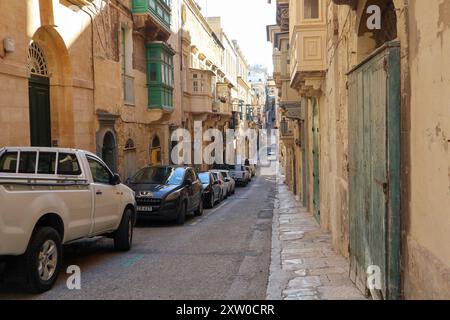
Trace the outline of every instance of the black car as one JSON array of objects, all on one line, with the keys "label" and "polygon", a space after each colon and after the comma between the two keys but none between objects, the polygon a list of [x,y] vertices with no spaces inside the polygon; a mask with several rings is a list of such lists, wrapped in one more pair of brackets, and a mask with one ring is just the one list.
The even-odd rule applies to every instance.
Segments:
[{"label": "black car", "polygon": [[132,178],[127,181],[127,185],[136,193],[137,213],[138,219],[147,219],[169,221],[173,221],[180,225],[184,224],[186,215],[190,213],[199,216],[203,214],[203,187],[194,170],[189,167],[165,166],[157,166],[153,167],[146,167],[137,172]]},{"label": "black car", "polygon": [[215,180],[213,176],[210,172],[199,172],[199,178],[203,185],[203,197],[205,205],[209,208],[213,208],[216,203],[221,201],[221,196],[222,192],[221,187],[218,180]]}]

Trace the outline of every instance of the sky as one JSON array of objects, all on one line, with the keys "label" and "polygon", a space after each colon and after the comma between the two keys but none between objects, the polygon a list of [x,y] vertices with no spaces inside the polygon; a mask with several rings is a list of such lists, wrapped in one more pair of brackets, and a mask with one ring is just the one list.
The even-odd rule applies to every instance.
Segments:
[{"label": "sky", "polygon": [[202,7],[202,12],[204,16],[220,16],[222,21],[222,27],[231,40],[237,40],[242,51],[251,65],[260,64],[266,66],[271,75],[273,69],[272,56],[272,45],[267,41],[266,26],[271,24],[275,24],[276,18],[276,11],[275,0],[269,5],[267,0],[196,0],[198,4]]}]

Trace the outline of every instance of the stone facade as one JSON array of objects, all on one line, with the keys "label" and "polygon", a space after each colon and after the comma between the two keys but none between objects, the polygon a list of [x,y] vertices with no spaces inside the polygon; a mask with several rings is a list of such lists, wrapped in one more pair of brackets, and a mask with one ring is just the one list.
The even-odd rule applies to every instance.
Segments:
[{"label": "stone facade", "polygon": [[[0,89],[0,123],[4,131],[0,138],[0,146],[34,144],[32,111],[34,107],[29,92],[30,78],[36,76],[30,70],[28,55],[32,46],[41,58],[45,74],[38,77],[48,83],[48,123],[43,127],[51,132],[43,138],[52,138],[41,145],[81,148],[96,153],[125,180],[143,166],[170,163],[171,135],[176,128],[187,128],[193,133],[194,120],[204,120],[204,130],[212,127],[224,130],[229,127],[238,96],[238,67],[247,68],[242,54],[228,38],[221,28],[220,19],[212,18],[210,25],[194,1],[158,0],[153,2],[164,10],[152,12],[148,1],[132,0],[95,0],[93,4],[78,0],[28,0],[24,1],[1,1],[0,6],[2,10],[0,26],[0,79],[3,85]],[[157,61],[156,74],[150,72],[149,44],[162,47],[173,55],[169,69],[158,71],[167,61]],[[155,80],[166,81],[171,88],[170,98],[153,92]],[[194,72],[210,77],[197,85],[210,90],[206,94],[194,92]],[[3,41],[14,44],[13,53],[3,49]],[[244,92],[246,103],[251,103],[251,91],[249,86]],[[164,12],[162,17],[157,16],[158,12]],[[156,75],[160,79],[149,79]]]},{"label": "stone facade", "polygon": [[[5,132],[0,139],[0,145],[30,145],[29,97],[28,90],[30,73],[28,69],[27,53],[32,42],[37,43],[42,49],[49,70],[50,90],[51,144],[63,147],[74,147],[91,151],[105,158],[105,152],[110,154],[105,160],[112,169],[119,172],[124,178],[128,178],[139,168],[152,163],[152,141],[160,140],[161,163],[169,163],[169,124],[176,125],[180,123],[181,117],[179,112],[164,113],[149,109],[145,45],[149,40],[149,35],[138,31],[133,23],[132,1],[95,1],[95,6],[78,1],[28,0],[24,1],[1,1],[0,37],[11,39],[15,44],[15,51],[4,55],[0,58],[0,79],[9,85],[1,87],[0,123]],[[176,51],[178,43],[177,38],[169,32],[163,37]],[[174,87],[174,104],[179,106],[181,98],[180,88]],[[176,18],[179,13],[178,1],[173,1],[173,13]],[[179,29],[177,18],[172,20],[173,34]],[[173,68],[179,68],[180,60],[176,55]],[[129,82],[128,93],[124,89],[125,75]],[[179,74],[175,74],[174,83],[180,83]],[[18,92],[12,96],[9,92]]]},{"label": "stone facade", "polygon": [[[348,73],[387,41],[395,40],[400,42],[400,101],[401,142],[397,146],[401,151],[400,178],[401,193],[397,194],[400,203],[401,233],[401,284],[399,296],[407,299],[448,298],[450,293],[449,282],[450,267],[448,227],[450,223],[446,210],[440,209],[449,206],[450,197],[449,178],[448,128],[450,124],[446,104],[446,55],[449,51],[450,33],[448,26],[448,1],[436,1],[431,4],[419,1],[327,1],[318,1],[325,12],[327,35],[321,44],[325,50],[326,65],[325,72],[308,83],[308,72],[314,71],[321,72],[321,67],[304,65],[300,67],[300,79],[299,87],[293,80],[288,84],[299,91],[298,103],[307,98],[307,104],[300,103],[298,108],[305,125],[305,132],[298,125],[299,121],[288,116],[288,108],[282,108],[289,129],[294,131],[289,139],[282,139],[283,161],[286,167],[286,184],[299,195],[310,212],[316,213],[315,203],[319,202],[319,220],[323,229],[330,232],[333,246],[340,254],[351,258],[350,205],[351,191],[349,149],[349,133],[352,129],[352,123],[349,118],[349,82]],[[313,45],[302,48],[295,45],[295,30],[302,27],[301,15],[314,13],[315,9],[307,13],[302,2],[278,0],[278,26],[268,26],[270,37],[275,46],[274,57],[275,70],[274,77],[282,79],[283,61],[283,51],[276,47],[278,39],[282,38],[289,27],[290,51],[321,48]],[[319,197],[314,190],[315,175],[314,164],[314,117],[311,102],[313,96],[317,99],[320,154],[319,161],[320,188]],[[381,9],[381,31],[367,29],[367,20],[370,15],[367,11],[369,5],[378,5]],[[306,161],[302,161],[300,153],[295,153],[291,143],[298,135],[305,148]],[[297,175],[307,181],[303,194],[295,183]],[[281,90],[280,102],[287,98],[288,92]],[[315,31],[316,40],[321,37],[320,31]],[[293,4],[300,6],[300,10],[292,8]],[[295,75],[291,72],[290,79],[295,79]],[[291,69],[294,60],[290,57]],[[280,80],[279,89],[284,88]]]}]

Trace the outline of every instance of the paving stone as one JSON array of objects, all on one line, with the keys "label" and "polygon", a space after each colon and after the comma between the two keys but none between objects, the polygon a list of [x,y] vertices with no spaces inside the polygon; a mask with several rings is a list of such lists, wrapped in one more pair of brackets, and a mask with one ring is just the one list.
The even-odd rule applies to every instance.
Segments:
[{"label": "paving stone", "polygon": [[319,288],[318,289],[320,295],[323,299],[332,300],[351,299],[355,299],[362,298],[363,297],[361,293],[353,286],[324,286]]},{"label": "paving stone", "polygon": [[290,259],[292,260],[285,259],[287,260],[283,260],[282,263],[288,265],[302,265],[304,263],[303,259]]},{"label": "paving stone", "polygon": [[320,276],[306,276],[304,277],[298,277],[293,279],[289,281],[288,288],[292,289],[295,288],[315,287],[321,286]]},{"label": "paving stone", "polygon": [[330,284],[334,286],[351,286],[352,284],[351,280],[349,279],[348,274],[327,274],[326,276],[328,279]]},{"label": "paving stone", "polygon": [[303,289],[292,289],[284,290],[283,293],[286,296],[316,296],[318,293],[318,291],[313,289],[305,288],[301,288]]},{"label": "paving stone", "polygon": [[322,268],[316,268],[312,270],[309,271],[310,275],[324,275],[331,274],[329,275],[336,274],[344,274],[348,275],[348,269],[339,267],[324,267]]},{"label": "paving stone", "polygon": [[331,235],[322,230],[314,218],[295,198],[284,183],[284,178],[280,173],[277,177],[278,184],[275,199],[274,222],[274,228],[277,228],[278,249],[281,257],[281,269],[287,277],[286,282],[278,293],[285,300],[353,299],[366,299],[363,295],[349,279],[349,269],[348,260],[334,251],[331,244]]},{"label": "paving stone", "polygon": [[296,271],[295,270],[295,274],[298,276],[299,276],[303,277],[307,275],[308,273],[306,269],[301,269]]}]

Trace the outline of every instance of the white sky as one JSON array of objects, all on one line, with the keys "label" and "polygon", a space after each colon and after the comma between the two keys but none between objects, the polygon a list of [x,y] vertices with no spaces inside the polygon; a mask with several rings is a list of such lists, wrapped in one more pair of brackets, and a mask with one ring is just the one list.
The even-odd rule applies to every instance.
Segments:
[{"label": "white sky", "polygon": [[271,24],[275,24],[276,16],[276,11],[275,0],[269,5],[267,0],[196,0],[201,7],[205,16],[220,16],[222,21],[222,26],[230,40],[237,40],[242,51],[251,65],[258,64],[266,66],[271,75],[273,69],[272,54],[272,45],[267,41],[266,26]]}]

